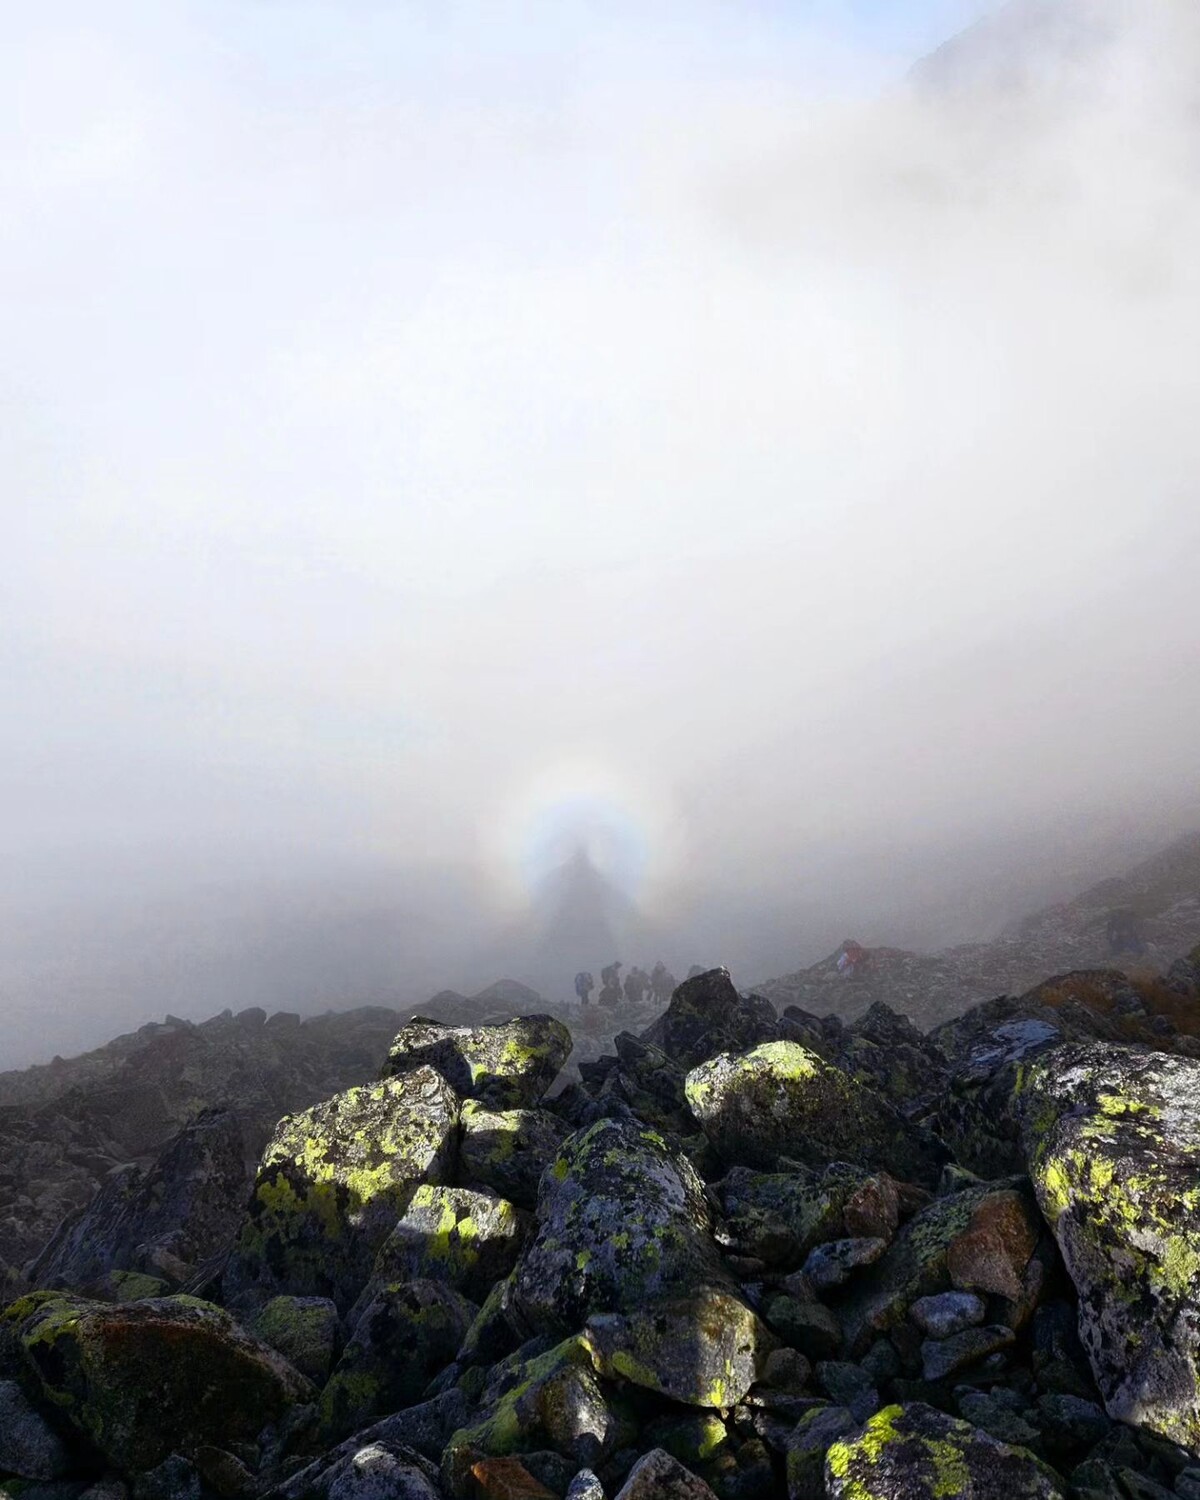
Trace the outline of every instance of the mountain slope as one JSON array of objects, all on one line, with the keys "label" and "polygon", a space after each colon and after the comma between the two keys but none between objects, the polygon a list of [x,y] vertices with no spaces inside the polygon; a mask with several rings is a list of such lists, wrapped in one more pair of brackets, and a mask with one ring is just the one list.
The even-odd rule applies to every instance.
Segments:
[{"label": "mountain slope", "polygon": [[[927,1028],[958,1014],[966,1007],[1003,993],[1022,994],[1050,973],[1115,966],[1139,974],[1161,973],[1200,941],[1200,833],[1184,837],[1120,876],[1099,882],[1071,900],[1049,906],[1012,925],[993,942],[962,945],[926,954],[870,945],[869,934],[857,934],[871,952],[871,967],[859,977],[847,980],[836,969],[840,950],[813,966],[754,986],[778,1007],[793,1005],[821,1014],[857,1015],[880,1000]],[[1109,915],[1123,910],[1133,913],[1146,948],[1139,954],[1113,952],[1106,932]]]}]

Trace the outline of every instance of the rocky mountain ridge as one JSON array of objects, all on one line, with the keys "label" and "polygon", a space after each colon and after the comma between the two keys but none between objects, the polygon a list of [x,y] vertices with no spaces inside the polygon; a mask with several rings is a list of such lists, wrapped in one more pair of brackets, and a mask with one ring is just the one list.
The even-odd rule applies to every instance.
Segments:
[{"label": "rocky mountain ridge", "polygon": [[[366,1007],[302,1019],[294,1012],[225,1011],[199,1024],[173,1017],[146,1025],[78,1058],[0,1074],[0,1280],[40,1250],[64,1215],[86,1204],[114,1172],[150,1165],[174,1135],[205,1109],[231,1109],[239,1126],[248,1174],[281,1115],[307,1106],[376,1073],[404,1016],[385,1007]],[[427,1011],[446,1020],[483,1019],[537,1002],[533,992],[504,981],[470,998],[446,992],[429,1002]]]},{"label": "rocky mountain ridge", "polygon": [[738,994],[724,969],[690,978],[640,1036],[624,1030],[562,1086],[573,1038],[562,1020],[543,1014],[462,1026],[420,1017],[397,1029],[380,1063],[343,1088],[277,1121],[247,1181],[242,1124],[234,1112],[206,1109],[173,1137],[150,1167],[117,1169],[26,1268],[25,1288],[0,1316],[0,1477],[26,1500],[300,1500],[356,1497],[749,1500],[754,1497],[926,1500],[949,1495],[1193,1500],[1200,1488],[1200,1249],[1194,1230],[1200,1143],[1200,949],[1151,981],[1107,969],[1069,974],[971,1009],[927,1034],[879,1003],[855,1023]]},{"label": "rocky mountain ridge", "polygon": [[[840,950],[811,967],[758,984],[754,990],[774,1003],[855,1016],[879,1001],[909,1016],[919,1027],[930,1028],[955,1016],[966,1007],[1000,994],[1022,994],[1050,973],[1117,966],[1144,980],[1165,973],[1173,960],[1200,940],[1200,833],[1183,837],[1121,876],[1105,879],[1070,900],[1056,903],[1013,923],[993,941],[961,945],[926,954],[870,944],[870,934],[856,935],[867,942],[871,961],[865,971],[848,981],[836,968]],[[1141,954],[1113,954],[1106,932],[1107,917],[1122,910],[1135,915],[1144,946]]]}]

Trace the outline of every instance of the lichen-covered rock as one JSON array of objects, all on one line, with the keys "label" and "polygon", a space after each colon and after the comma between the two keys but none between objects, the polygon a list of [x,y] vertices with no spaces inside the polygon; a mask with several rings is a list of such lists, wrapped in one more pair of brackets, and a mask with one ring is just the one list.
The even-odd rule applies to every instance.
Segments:
[{"label": "lichen-covered rock", "polygon": [[368,1281],[348,1318],[352,1325],[364,1305],[386,1284],[417,1279],[445,1282],[477,1302],[485,1299],[494,1284],[511,1272],[534,1224],[530,1216],[505,1200],[469,1189],[423,1184],[415,1189],[407,1206],[377,1253]]},{"label": "lichen-covered rock", "polygon": [[803,1167],[786,1172],[757,1172],[745,1167],[734,1167],[716,1187],[725,1213],[722,1240],[740,1253],[762,1259],[770,1266],[784,1268],[798,1266],[816,1245],[843,1237],[846,1228],[845,1213],[848,1203],[870,1179],[862,1171],[837,1162],[821,1172]]},{"label": "lichen-covered rock", "polygon": [[252,1440],[266,1423],[278,1418],[290,1405],[312,1399],[312,1386],[271,1348],[249,1334],[224,1310],[191,1297],[172,1297],[116,1306],[64,1296],[25,1299],[6,1310],[4,1320],[14,1327],[26,1364],[45,1396],[75,1428],[119,1468],[132,1471],[152,1469],[174,1452],[187,1458],[200,1446]]},{"label": "lichen-covered rock", "polygon": [[600,1375],[619,1377],[688,1405],[720,1409],[734,1407],[760,1376],[766,1358],[780,1342],[746,1304],[728,1291],[703,1287],[691,1296],[646,1304],[627,1313],[598,1313],[589,1319],[585,1333]]},{"label": "lichen-covered rock", "polygon": [[295,1368],[317,1386],[324,1385],[332,1367],[339,1334],[339,1318],[335,1304],[328,1298],[281,1296],[272,1299],[262,1308],[251,1325],[252,1332],[282,1355]]},{"label": "lichen-covered rock", "polygon": [[263,1155],[248,1208],[224,1280],[225,1298],[233,1305],[260,1303],[279,1293],[330,1297],[343,1311],[355,1300],[365,1283],[377,1250],[390,1232],[418,1184],[441,1181],[451,1167],[460,1104],[444,1078],[431,1067],[421,1067],[403,1076],[349,1090],[302,1113],[282,1119]]},{"label": "lichen-covered rock", "polygon": [[711,1216],[703,1185],[691,1164],[656,1131],[629,1120],[605,1119],[569,1138],[541,1181],[537,1235],[515,1269],[514,1301],[533,1330],[559,1334],[580,1328],[592,1312],[629,1311],[646,1300],[731,1282],[711,1236]]},{"label": "lichen-covered rock", "polygon": [[858,1081],[867,1083],[891,1102],[908,1114],[927,1105],[943,1087],[946,1079],[946,1058],[935,1042],[923,1033],[904,1015],[899,1014],[882,1001],[875,1001],[865,1013],[837,1036],[832,1047],[830,1060]]},{"label": "lichen-covered rock", "polygon": [[59,1436],[29,1401],[15,1380],[0,1380],[0,1474],[13,1475],[23,1479],[48,1481],[62,1478],[69,1472],[70,1462],[66,1448]]},{"label": "lichen-covered rock", "polygon": [[545,1110],[520,1109],[495,1111],[471,1099],[462,1108],[462,1135],[459,1154],[459,1178],[466,1185],[486,1189],[524,1209],[535,1209],[541,1173],[553,1160],[570,1129],[561,1119]]},{"label": "lichen-covered rock", "polygon": [[453,1360],[477,1309],[451,1287],[438,1282],[418,1280],[382,1288],[355,1323],[353,1332],[319,1400],[321,1432],[325,1440],[340,1439],[380,1416],[417,1402],[432,1378]]},{"label": "lichen-covered rock", "polygon": [[955,1497],[959,1500],[1063,1500],[1064,1490],[1054,1473],[1027,1451],[1001,1443],[984,1432],[921,1403],[887,1407],[871,1418],[857,1435],[835,1441],[826,1455],[826,1491],[831,1500],[937,1500],[941,1497]]},{"label": "lichen-covered rock", "polygon": [[910,1123],[878,1094],[795,1042],[771,1042],[742,1055],[721,1054],[691,1070],[686,1079],[687,1102],[712,1144],[726,1161],[762,1168],[774,1167],[781,1155],[811,1164],[846,1161],[885,1170],[902,1179],[933,1185],[948,1154],[937,1140]]},{"label": "lichen-covered rock", "polygon": [[663,1449],[652,1449],[634,1465],[616,1500],[717,1500],[714,1492],[706,1483]]},{"label": "lichen-covered rock", "polygon": [[949,1265],[955,1244],[962,1236],[970,1236],[981,1222],[990,1223],[988,1203],[1018,1190],[1029,1197],[1028,1186],[1019,1187],[1017,1180],[966,1188],[933,1201],[901,1228],[891,1246],[861,1283],[852,1283],[841,1309],[849,1350],[854,1355],[863,1353],[877,1335],[888,1332],[906,1319],[910,1307],[918,1300],[954,1290]]},{"label": "lichen-covered rock", "polygon": [[594,1466],[632,1436],[631,1424],[610,1406],[595,1374],[590,1349],[583,1338],[576,1336],[529,1360],[516,1371],[507,1389],[473,1424],[453,1433],[442,1459],[442,1481],[452,1495],[465,1497],[471,1493],[471,1467],[481,1457],[529,1453],[548,1447],[581,1465]]},{"label": "lichen-covered rock", "polygon": [[935,1110],[936,1128],[963,1166],[988,1179],[1019,1172],[1025,1168],[1018,1117],[1013,1108],[1013,1093],[1030,1061],[1066,1040],[1054,1010],[1037,1006],[1032,1014],[1024,1014],[1020,1004],[1005,997],[974,1008],[964,1016],[937,1029],[934,1035],[943,1039],[955,1062],[955,1071]]},{"label": "lichen-covered rock", "polygon": [[549,1015],[533,1015],[473,1028],[449,1026],[417,1017],[397,1033],[382,1073],[388,1079],[428,1066],[437,1070],[463,1099],[477,1099],[500,1111],[534,1106],[549,1088],[571,1052],[572,1040],[566,1025]]},{"label": "lichen-covered rock", "polygon": [[685,981],[677,987],[665,1012],[643,1033],[641,1039],[656,1046],[679,1067],[687,1069],[723,1051],[742,1051],[779,1036],[776,1014],[770,1002],[756,996],[744,1000],[736,990],[726,969],[716,968]]},{"label": "lichen-covered rock", "polygon": [[852,1414],[844,1407],[830,1404],[814,1405],[801,1416],[787,1443],[786,1466],[788,1500],[825,1500],[824,1471],[826,1455],[833,1443],[855,1429],[858,1424]]},{"label": "lichen-covered rock", "polygon": [[1095,1044],[1062,1048],[1032,1066],[1020,1091],[1030,1166],[1039,1201],[1079,1295],[1079,1333],[1110,1417],[1151,1430],[1192,1450],[1200,1449],[1200,1061]]}]

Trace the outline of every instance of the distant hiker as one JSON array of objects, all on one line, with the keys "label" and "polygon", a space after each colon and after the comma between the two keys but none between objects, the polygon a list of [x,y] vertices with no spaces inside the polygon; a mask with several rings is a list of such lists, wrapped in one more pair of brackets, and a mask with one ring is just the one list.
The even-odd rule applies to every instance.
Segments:
[{"label": "distant hiker", "polygon": [[1106,924],[1106,935],[1110,951],[1114,955],[1125,953],[1139,955],[1145,952],[1146,944],[1138,915],[1135,911],[1129,908],[1122,908],[1109,913]]},{"label": "distant hiker", "polygon": [[621,987],[614,976],[604,983],[599,993],[598,1000],[599,1007],[614,1008],[619,1006],[621,998]]},{"label": "distant hiker", "polygon": [[622,966],[621,961],[615,961],[601,969],[601,982],[603,987],[615,986],[619,990],[621,981],[619,972]]},{"label": "distant hiker", "polygon": [[575,977],[574,984],[575,992],[583,1007],[589,1006],[591,990],[595,987],[595,982],[591,973],[587,971],[580,971]]},{"label": "distant hiker", "polygon": [[665,1005],[669,1002],[676,986],[674,977],[660,960],[653,967],[650,978],[653,997],[656,1002]]},{"label": "distant hiker", "polygon": [[853,940],[847,940],[843,945],[837,964],[838,973],[849,979],[859,978],[870,965],[867,953],[860,944]]},{"label": "distant hiker", "polygon": [[631,1005],[638,1006],[642,1004],[648,983],[648,978],[639,967],[634,966],[624,980],[624,993],[626,1001]]}]

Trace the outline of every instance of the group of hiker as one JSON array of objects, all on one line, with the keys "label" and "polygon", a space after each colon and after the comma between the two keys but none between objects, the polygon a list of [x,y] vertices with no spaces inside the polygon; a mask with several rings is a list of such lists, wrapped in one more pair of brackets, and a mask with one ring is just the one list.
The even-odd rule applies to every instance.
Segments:
[{"label": "group of hiker", "polygon": [[[622,980],[620,971],[625,966],[619,961],[614,961],[601,969],[601,982],[597,1000],[598,1005],[608,1008],[617,1008],[623,1000],[633,1006],[642,1005],[648,995],[658,1004],[667,1005],[676,986],[675,978],[659,960],[648,973],[638,965],[632,966]],[[592,992],[596,986],[594,976],[589,971],[580,971],[575,977],[575,992],[583,1007],[590,1006]]]}]

